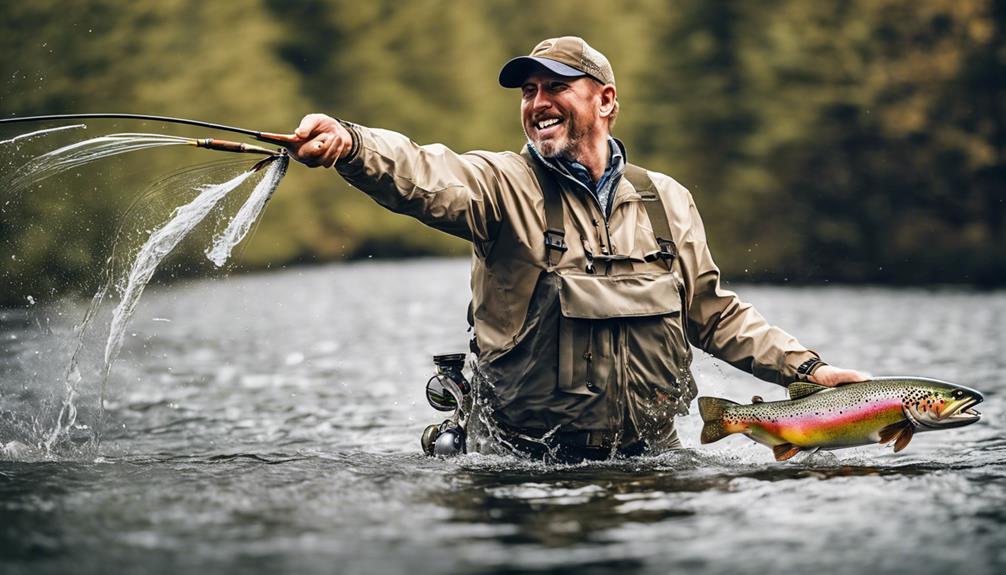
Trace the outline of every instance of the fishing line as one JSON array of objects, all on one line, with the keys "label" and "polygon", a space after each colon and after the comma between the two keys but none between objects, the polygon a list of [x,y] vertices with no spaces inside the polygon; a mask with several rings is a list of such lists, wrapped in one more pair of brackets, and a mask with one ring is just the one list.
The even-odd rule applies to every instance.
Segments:
[{"label": "fishing line", "polygon": [[86,128],[86,124],[74,124],[76,125],[71,125],[39,130],[19,135],[9,139],[0,141],[0,145],[4,145],[13,143],[24,140],[30,139],[37,136],[45,135],[56,132],[80,128]]},{"label": "fishing line", "polygon": [[247,135],[264,142],[275,143],[285,143],[281,135],[220,124],[184,118],[139,114],[113,113],[79,113],[77,114],[61,114],[6,118],[0,119],[0,125],[5,124],[32,122],[90,119],[126,119],[152,121],[177,124],[189,125]]},{"label": "fishing line", "polygon": [[259,146],[216,139],[198,139],[169,135],[145,133],[115,133],[86,140],[67,145],[33,158],[16,170],[7,184],[0,186],[0,193],[12,196],[42,180],[88,163],[111,156],[156,147],[183,145],[188,145],[221,151],[265,155],[265,160],[284,154],[286,150],[270,150]]}]

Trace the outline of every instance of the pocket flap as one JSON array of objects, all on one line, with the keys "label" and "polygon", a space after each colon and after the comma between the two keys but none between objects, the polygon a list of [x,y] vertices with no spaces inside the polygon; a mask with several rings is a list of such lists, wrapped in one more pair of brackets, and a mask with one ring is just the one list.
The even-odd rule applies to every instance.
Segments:
[{"label": "pocket flap", "polygon": [[559,291],[561,312],[566,318],[585,319],[607,319],[625,317],[659,316],[680,313],[681,305],[677,282],[672,274],[648,272],[610,276],[576,273],[559,273]]}]

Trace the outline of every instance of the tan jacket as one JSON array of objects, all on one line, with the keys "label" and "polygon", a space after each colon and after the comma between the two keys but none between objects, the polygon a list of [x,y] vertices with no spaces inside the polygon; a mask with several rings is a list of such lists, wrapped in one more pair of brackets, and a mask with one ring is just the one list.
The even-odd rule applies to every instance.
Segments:
[{"label": "tan jacket", "polygon": [[[335,167],[346,180],[392,211],[410,215],[433,227],[473,242],[474,252],[471,288],[480,361],[490,362],[514,348],[524,336],[532,292],[548,266],[543,239],[546,227],[542,191],[526,161],[517,153],[477,151],[459,154],[439,144],[419,146],[400,133],[348,124],[354,136],[354,150]],[[797,366],[816,355],[782,330],[767,323],[754,308],[720,286],[720,273],[708,250],[703,226],[690,193],[673,179],[657,172],[649,172],[665,207],[679,255],[671,272],[681,295],[682,328],[691,344],[760,378],[783,385],[795,380]],[[569,285],[577,291],[576,277],[583,274],[588,253],[628,254],[629,259],[598,267],[597,274],[641,276],[667,274],[667,268],[659,262],[644,262],[644,258],[659,249],[639,194],[623,177],[615,190],[607,223],[594,197],[563,184],[565,239],[569,247],[553,270],[572,278]],[[609,302],[608,307],[624,307],[631,316],[634,298],[633,287],[627,284],[622,301]]]}]

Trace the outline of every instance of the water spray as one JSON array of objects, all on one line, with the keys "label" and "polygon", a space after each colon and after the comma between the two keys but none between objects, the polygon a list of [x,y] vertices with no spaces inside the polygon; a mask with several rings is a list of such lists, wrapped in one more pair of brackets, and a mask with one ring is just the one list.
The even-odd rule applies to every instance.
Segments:
[{"label": "water spray", "polygon": [[[96,113],[92,114],[71,114],[5,118],[0,120],[0,124],[85,119],[106,119],[110,118],[144,120],[189,125],[244,134],[265,142],[278,143],[282,142],[282,136],[278,135],[229,126],[189,119],[147,115],[107,113]],[[254,145],[213,138],[198,139],[188,138],[178,138],[188,144],[207,149],[238,153],[248,153],[266,155],[276,155],[282,152]],[[6,144],[29,138],[36,135],[85,126],[81,124],[71,126],[65,126],[23,134],[14,138],[0,142]],[[111,137],[133,135],[131,134],[116,134]],[[171,135],[164,138],[176,138]]]},{"label": "water spray", "polygon": [[[243,173],[223,184],[199,186],[196,200],[174,210],[170,221],[152,233],[137,254],[122,289],[121,299],[114,311],[105,350],[99,394],[99,414],[94,441],[99,442],[104,416],[104,401],[112,364],[122,344],[126,328],[144,289],[162,260],[230,193],[256,172],[264,171],[264,175],[239,211],[206,252],[207,257],[219,268],[228,260],[234,247],[249,233],[286,172],[290,157],[284,147],[271,150],[261,146],[214,138],[193,138],[151,133],[114,133],[67,145],[33,158],[0,183],[0,197],[16,198],[24,190],[43,179],[109,156],[156,147],[186,145],[227,152],[257,154],[264,157]],[[48,452],[65,439],[76,424],[81,376],[78,366],[78,356],[83,348],[86,329],[114,281],[110,264],[105,282],[95,295],[77,334],[77,343],[64,377],[66,394],[52,430],[47,433],[40,445]],[[0,119],[0,124],[110,118],[142,120],[191,125],[243,134],[265,142],[282,143],[285,136],[187,119],[133,114],[64,114]],[[11,144],[57,132],[86,127],[83,123],[32,131],[1,142]]]},{"label": "water spray", "polygon": [[[287,141],[282,135],[190,119],[173,117],[139,114],[115,113],[80,113],[76,114],[60,114],[4,118],[0,119],[0,124],[53,121],[92,119],[129,119],[189,125],[241,134],[252,137],[263,142],[278,144],[282,144]],[[244,151],[227,149],[227,151]]]}]

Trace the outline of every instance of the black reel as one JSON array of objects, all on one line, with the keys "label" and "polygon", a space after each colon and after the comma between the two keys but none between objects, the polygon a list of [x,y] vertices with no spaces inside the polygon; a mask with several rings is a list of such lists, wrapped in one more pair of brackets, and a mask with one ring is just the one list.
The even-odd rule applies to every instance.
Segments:
[{"label": "black reel", "polygon": [[427,426],[421,437],[421,446],[427,455],[444,457],[466,453],[466,436],[462,422],[463,418],[462,405],[464,398],[471,390],[471,385],[461,372],[462,371],[467,354],[443,354],[434,356],[434,362],[438,372],[428,380],[426,387],[427,400],[434,409],[447,412],[454,412],[451,418],[445,420],[441,423]]}]

